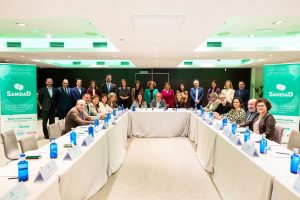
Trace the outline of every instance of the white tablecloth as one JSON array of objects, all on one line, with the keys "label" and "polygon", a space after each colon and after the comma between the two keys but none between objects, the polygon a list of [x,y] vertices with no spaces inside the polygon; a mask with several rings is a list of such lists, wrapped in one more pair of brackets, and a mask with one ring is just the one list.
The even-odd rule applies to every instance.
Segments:
[{"label": "white tablecloth", "polygon": [[201,119],[198,116],[198,136],[197,143],[196,154],[201,164],[204,169],[211,173],[213,173],[215,149],[215,145],[216,139],[218,132],[221,132],[213,128],[213,126],[209,125]]},{"label": "white tablecloth", "polygon": [[188,138],[192,141],[196,143],[194,144],[197,144],[198,136],[198,117],[195,113],[191,113],[190,118],[190,123],[189,128],[190,126]]},{"label": "white tablecloth", "polygon": [[174,111],[170,110],[166,111],[149,111],[150,112],[144,111],[129,112],[129,119],[130,127],[129,136],[132,137],[172,137],[187,136],[189,131],[190,117],[190,111],[186,110],[187,111]]},{"label": "white tablecloth", "polygon": [[281,178],[275,178],[273,188],[272,196],[272,200],[280,200],[284,199],[291,200],[299,200],[300,198],[300,193],[296,192],[293,188],[293,185],[296,180],[296,176],[295,174],[292,178],[288,176],[289,177]]}]

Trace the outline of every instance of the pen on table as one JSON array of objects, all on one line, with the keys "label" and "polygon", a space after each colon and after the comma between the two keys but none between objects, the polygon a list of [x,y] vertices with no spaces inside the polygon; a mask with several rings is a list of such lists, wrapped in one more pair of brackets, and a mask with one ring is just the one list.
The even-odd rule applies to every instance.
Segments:
[{"label": "pen on table", "polygon": [[18,177],[8,177],[8,180],[18,179]]},{"label": "pen on table", "polygon": [[278,154],[291,155],[289,153],[281,152],[275,152]]}]

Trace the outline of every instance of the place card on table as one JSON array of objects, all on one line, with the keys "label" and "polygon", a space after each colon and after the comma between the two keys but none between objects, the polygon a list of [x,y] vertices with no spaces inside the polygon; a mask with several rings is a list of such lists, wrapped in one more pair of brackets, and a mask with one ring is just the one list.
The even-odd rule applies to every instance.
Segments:
[{"label": "place card on table", "polygon": [[228,126],[224,127],[223,133],[228,139],[230,137],[231,133],[231,126],[227,125]]},{"label": "place card on table", "polygon": [[295,182],[293,186],[294,190],[299,193],[300,193],[300,175],[297,175],[296,181]]},{"label": "place card on table", "polygon": [[230,142],[231,142],[236,145],[242,145],[242,143],[240,139],[239,135],[235,134],[231,134],[229,138]]},{"label": "place card on table", "polygon": [[214,124],[214,128],[216,128],[218,130],[223,130],[222,123],[217,122]]},{"label": "place card on table", "polygon": [[41,181],[45,182],[46,181],[53,175],[58,168],[56,162],[53,160],[49,161],[46,165],[47,166],[42,167],[39,171],[34,181],[34,182]]},{"label": "place card on table", "polygon": [[1,199],[6,200],[25,200],[27,198],[28,194],[28,192],[26,188],[24,183],[22,182],[19,183],[11,190],[5,195],[1,197]]},{"label": "place card on table", "polygon": [[63,159],[64,160],[73,160],[77,157],[82,153],[82,151],[78,145],[77,145],[72,148],[67,150],[67,152]]},{"label": "place card on table", "polygon": [[244,142],[242,146],[242,151],[249,155],[249,156],[254,157],[259,157],[259,154],[256,148],[254,147],[256,146],[248,142]]},{"label": "place card on table", "polygon": [[94,138],[92,136],[88,135],[83,141],[81,145],[82,146],[89,146],[94,140]]}]

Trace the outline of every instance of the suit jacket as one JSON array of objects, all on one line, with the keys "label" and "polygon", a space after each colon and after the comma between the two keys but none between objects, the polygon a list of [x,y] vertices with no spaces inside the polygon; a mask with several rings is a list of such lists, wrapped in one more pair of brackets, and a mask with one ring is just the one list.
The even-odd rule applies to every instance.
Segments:
[{"label": "suit jacket", "polygon": [[60,87],[56,89],[56,94],[57,106],[58,110],[68,110],[72,108],[73,102],[71,91],[71,88],[68,87],[67,90],[67,95],[66,92],[62,89],[64,88]]},{"label": "suit jacket", "polygon": [[76,128],[78,126],[93,124],[94,117],[93,119],[92,117],[87,115],[88,114],[83,111],[82,113],[83,117],[83,120],[80,116],[80,114],[76,107],[73,107],[68,113],[66,116],[65,120],[65,124],[66,132],[72,131],[71,130],[71,128]]},{"label": "suit jacket", "polygon": [[101,85],[100,92],[101,94],[105,93],[106,94],[110,94],[108,93],[113,92],[117,94],[117,86],[115,84],[111,83],[110,84],[110,89],[108,92],[107,84],[105,83]]},{"label": "suit jacket", "polygon": [[[249,90],[245,89],[243,90],[239,90],[239,89],[235,91],[234,96],[234,97],[238,97],[241,98],[242,101],[244,106],[248,105],[247,104],[249,99],[250,99],[250,95]],[[246,108],[248,107],[244,107]]]},{"label": "suit jacket", "polygon": [[42,111],[47,111],[54,110],[55,112],[56,102],[56,89],[52,87],[52,98],[50,95],[47,87],[46,86],[42,88],[41,88],[39,92],[39,101],[42,107]]},{"label": "suit jacket", "polygon": [[[88,92],[91,96],[92,98],[93,94],[93,90],[90,88],[88,88],[86,92],[87,94]],[[95,89],[95,95],[101,96],[100,95],[100,90],[99,89]]]},{"label": "suit jacket", "polygon": [[[205,111],[208,112],[213,111],[214,112],[216,110],[220,103],[220,102],[217,98],[217,100],[213,102],[209,102],[205,108]],[[212,108],[209,107],[212,105]]]},{"label": "suit jacket", "polygon": [[196,99],[196,88],[191,88],[190,93],[191,100],[191,104],[194,105],[196,100],[198,100],[200,101],[200,104],[202,104],[202,100],[204,93],[203,89],[204,88],[200,87],[198,89],[198,98]]},{"label": "suit jacket", "polygon": [[[159,102],[160,107],[158,108],[165,108],[166,110],[167,106],[165,100],[161,99],[160,104]],[[156,100],[152,100],[150,104],[150,108],[157,108],[157,104]]]},{"label": "suit jacket", "polygon": [[73,87],[71,90],[71,92],[74,103],[78,102],[76,101],[82,99],[83,94],[87,93],[86,92],[86,89],[82,87],[80,89],[81,93],[80,93],[78,88],[77,87]]},{"label": "suit jacket", "polygon": [[[150,89],[146,89],[144,93],[144,101],[146,101],[147,105],[150,106],[151,100]],[[155,96],[157,92],[158,94],[158,90],[157,89],[153,89],[153,100],[156,98]]]},{"label": "suit jacket", "polygon": [[256,117],[257,113],[256,109],[254,112],[247,111],[246,114],[245,118],[245,122],[250,121],[251,121]]},{"label": "suit jacket", "polygon": [[[266,115],[262,117],[259,123],[259,133],[262,134],[266,134],[266,138],[273,141],[278,141],[278,139],[275,133],[275,129],[276,121],[272,114],[271,113],[267,113],[268,114],[264,114]],[[242,127],[249,126],[250,130],[254,131],[253,130],[253,125],[259,118],[259,114],[257,113],[254,118],[250,121],[248,121],[239,125]]]}]

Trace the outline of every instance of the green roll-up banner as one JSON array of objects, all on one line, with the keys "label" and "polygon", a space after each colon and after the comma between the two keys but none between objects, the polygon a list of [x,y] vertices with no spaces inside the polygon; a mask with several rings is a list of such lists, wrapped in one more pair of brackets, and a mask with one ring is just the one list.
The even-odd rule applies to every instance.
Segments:
[{"label": "green roll-up banner", "polygon": [[36,78],[36,65],[9,64],[0,64],[0,83],[1,87],[0,104],[0,131],[3,132],[12,129],[14,129],[18,138],[22,137],[28,134],[37,134],[37,101]]},{"label": "green roll-up banner", "polygon": [[272,108],[270,112],[274,115],[277,121],[277,125],[285,128],[283,142],[287,142],[288,138],[286,136],[293,130],[299,130],[300,108],[299,106],[300,102],[300,63],[296,63],[292,64],[282,64],[264,65],[264,97],[270,100],[272,104]]}]

